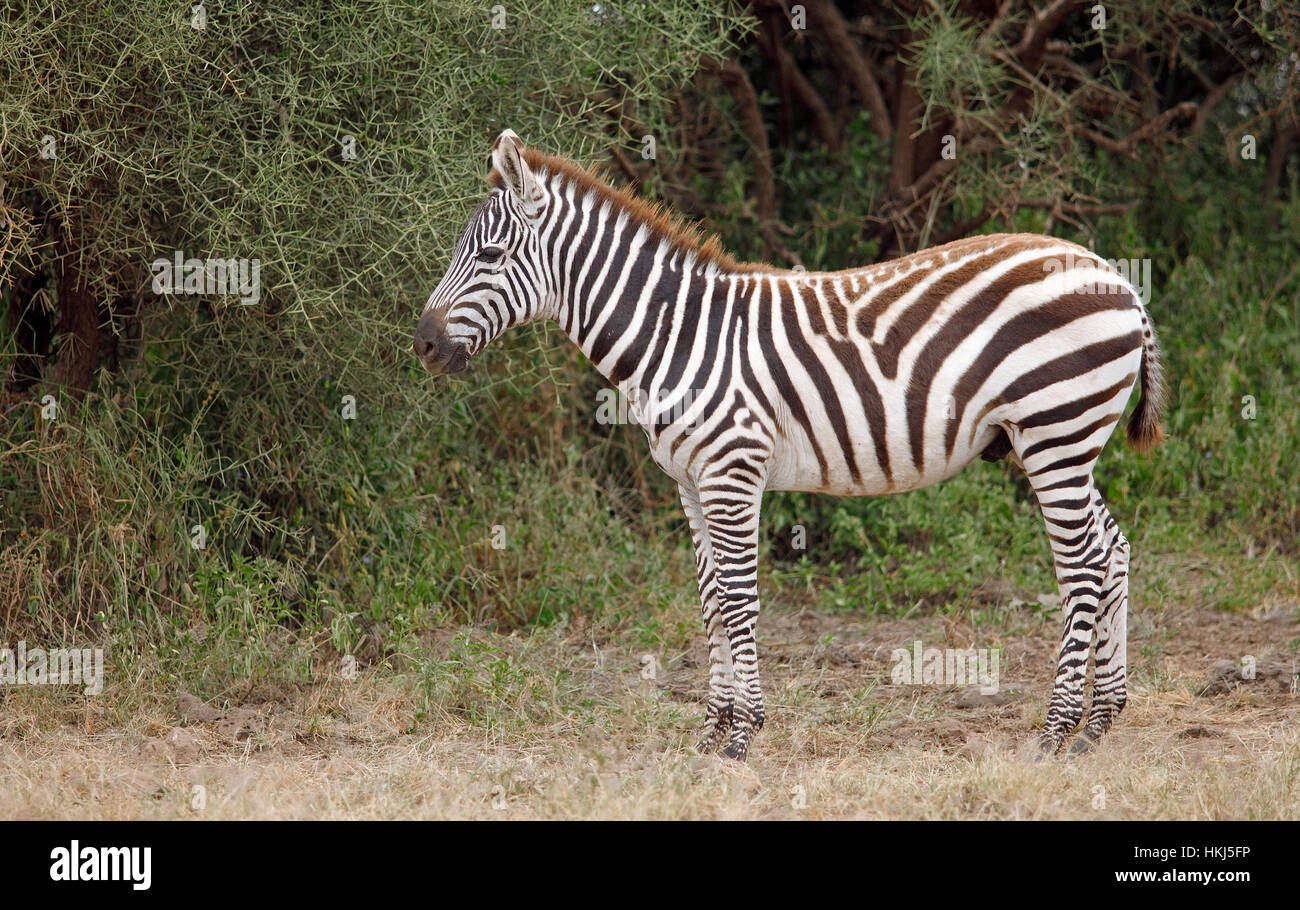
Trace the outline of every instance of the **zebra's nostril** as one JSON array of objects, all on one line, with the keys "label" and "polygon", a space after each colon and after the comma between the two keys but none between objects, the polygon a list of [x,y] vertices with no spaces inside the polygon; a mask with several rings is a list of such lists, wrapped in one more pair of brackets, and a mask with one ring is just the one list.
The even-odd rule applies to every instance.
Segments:
[{"label": "zebra's nostril", "polygon": [[413,334],[413,348],[416,355],[422,360],[428,361],[438,349],[439,343],[444,336],[444,324],[442,318],[432,312],[426,312],[421,317]]}]

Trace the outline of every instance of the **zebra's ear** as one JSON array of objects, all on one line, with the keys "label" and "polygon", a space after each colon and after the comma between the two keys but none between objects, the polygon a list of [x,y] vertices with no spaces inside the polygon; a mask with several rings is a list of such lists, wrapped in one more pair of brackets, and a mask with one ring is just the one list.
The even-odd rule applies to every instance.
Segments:
[{"label": "zebra's ear", "polygon": [[494,141],[492,149],[492,162],[495,169],[500,174],[507,189],[516,197],[527,216],[534,217],[540,212],[544,198],[542,187],[525,160],[523,142],[512,130],[506,129]]}]

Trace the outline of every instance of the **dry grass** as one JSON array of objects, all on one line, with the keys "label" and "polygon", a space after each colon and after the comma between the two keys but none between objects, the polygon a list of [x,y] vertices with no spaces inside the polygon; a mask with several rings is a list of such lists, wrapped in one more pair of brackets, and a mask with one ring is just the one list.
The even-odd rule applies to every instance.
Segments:
[{"label": "dry grass", "polygon": [[[952,688],[891,686],[889,650],[918,638],[941,647],[988,634],[942,616],[857,621],[827,614],[767,615],[763,640],[770,719],[744,767],[691,749],[704,684],[696,644],[659,652],[663,665],[655,680],[643,680],[633,634],[603,640],[599,628],[503,636],[475,632],[475,650],[487,652],[498,676],[490,682],[465,662],[441,681],[375,668],[348,682],[334,674],[269,702],[216,710],[192,703],[185,719],[165,692],[124,699],[110,687],[94,708],[41,691],[11,690],[0,726],[0,818],[810,818],[1045,819],[1068,818],[1300,818],[1300,699],[1294,690],[1296,611],[1271,605],[1250,616],[1199,608],[1145,615],[1134,622],[1132,700],[1115,730],[1094,754],[1035,763],[1032,745],[1048,691],[1056,619],[1026,607],[1002,612],[993,644],[1003,648],[1002,689],[1023,693],[1004,704],[962,708]],[[1216,660],[1243,653],[1257,656],[1260,675],[1201,695]],[[118,717],[115,704],[144,706]],[[667,619],[690,619],[685,603]],[[437,707],[418,722],[421,704]]]}]

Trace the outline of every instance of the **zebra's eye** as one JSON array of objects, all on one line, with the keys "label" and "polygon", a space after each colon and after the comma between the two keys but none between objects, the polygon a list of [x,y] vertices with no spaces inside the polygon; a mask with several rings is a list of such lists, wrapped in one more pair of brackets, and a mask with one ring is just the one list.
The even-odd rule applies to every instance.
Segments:
[{"label": "zebra's eye", "polygon": [[497,263],[502,259],[505,254],[505,250],[499,247],[483,247],[477,254],[477,259],[482,262],[489,264]]}]

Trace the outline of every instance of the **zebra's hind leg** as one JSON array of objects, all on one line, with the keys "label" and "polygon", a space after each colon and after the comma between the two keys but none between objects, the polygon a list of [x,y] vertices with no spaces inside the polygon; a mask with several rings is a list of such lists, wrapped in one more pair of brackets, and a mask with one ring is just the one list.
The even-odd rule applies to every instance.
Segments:
[{"label": "zebra's hind leg", "polygon": [[723,624],[718,594],[717,577],[707,526],[697,491],[681,484],[679,494],[690,527],[695,555],[702,614],[708,639],[709,657],[709,692],[706,702],[706,722],[696,748],[700,753],[710,754],[726,739],[733,720],[734,680],[730,643]]},{"label": "zebra's hind leg", "polygon": [[1106,507],[1099,493],[1094,495],[1094,505],[1103,533],[1106,549],[1106,572],[1100,597],[1095,649],[1092,701],[1081,737],[1073,745],[1071,751],[1077,753],[1086,751],[1108,730],[1126,703],[1127,628],[1129,544]]},{"label": "zebra's hind leg", "polygon": [[1043,514],[1054,557],[1064,622],[1056,674],[1040,745],[1044,753],[1055,754],[1082,718],[1084,693],[1089,657],[1096,631],[1102,588],[1107,576],[1107,553],[1102,514],[1095,506],[1099,501],[1091,475],[1091,462],[1082,466],[1071,465],[1074,459],[1052,459],[1045,465],[1035,466],[1035,447],[1030,447],[1020,454]]}]

